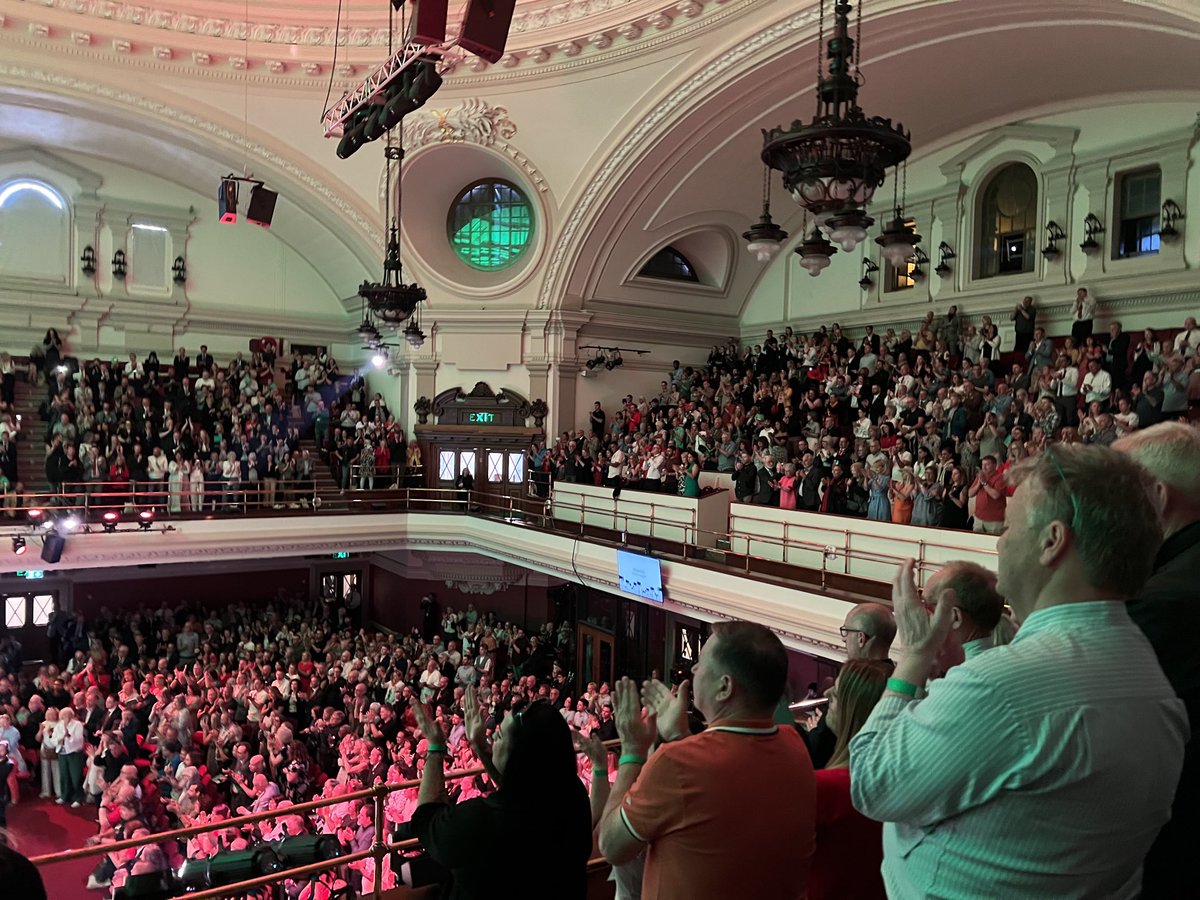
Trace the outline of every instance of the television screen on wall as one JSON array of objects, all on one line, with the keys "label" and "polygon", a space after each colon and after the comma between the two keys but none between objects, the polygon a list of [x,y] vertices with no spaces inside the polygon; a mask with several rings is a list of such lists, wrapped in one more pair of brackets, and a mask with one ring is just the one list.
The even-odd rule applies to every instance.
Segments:
[{"label": "television screen on wall", "polygon": [[654,557],[618,550],[617,555],[619,585],[622,591],[657,602],[663,602],[663,597],[660,561]]}]

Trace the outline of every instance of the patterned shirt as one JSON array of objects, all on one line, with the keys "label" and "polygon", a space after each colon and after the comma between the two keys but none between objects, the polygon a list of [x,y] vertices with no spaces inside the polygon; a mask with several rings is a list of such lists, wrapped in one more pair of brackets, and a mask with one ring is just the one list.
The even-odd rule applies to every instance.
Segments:
[{"label": "patterned shirt", "polygon": [[1142,860],[1169,814],[1189,732],[1186,713],[1160,669],[1152,649],[1120,603],[1101,601],[1054,606],[1031,613],[1011,644],[979,653],[929,685],[928,698],[914,702],[889,694],[882,699],[851,744],[851,785],[854,807],[885,824],[883,874],[889,898],[974,898],[987,897],[1134,898],[1140,892]]}]

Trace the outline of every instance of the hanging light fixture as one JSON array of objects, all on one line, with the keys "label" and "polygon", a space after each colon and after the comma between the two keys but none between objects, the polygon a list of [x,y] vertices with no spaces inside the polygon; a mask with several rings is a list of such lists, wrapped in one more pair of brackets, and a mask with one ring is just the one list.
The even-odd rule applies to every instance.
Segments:
[{"label": "hanging light fixture", "polygon": [[836,249],[824,236],[816,223],[807,237],[794,251],[800,256],[800,265],[808,271],[813,278],[830,265],[832,256],[836,253]]},{"label": "hanging light fixture", "polygon": [[[427,292],[416,282],[409,284],[404,281],[401,261],[399,236],[402,219],[402,188],[403,128],[388,132],[385,150],[385,209],[391,210],[392,162],[397,163],[396,195],[395,208],[392,214],[383,267],[383,277],[379,283],[364,281],[358,292],[376,319],[394,330],[411,317],[419,304],[427,298]],[[389,52],[393,41],[394,21],[389,11]],[[393,136],[399,132],[399,146],[393,144]]]},{"label": "hanging light fixture", "polygon": [[779,251],[788,234],[774,223],[770,214],[770,168],[764,165],[762,217],[742,236],[747,242],[747,248],[761,264],[769,262]]},{"label": "hanging light fixture", "polygon": [[[811,122],[794,121],[790,128],[778,127],[764,132],[763,162],[782,173],[784,186],[843,250],[849,252],[865,239],[874,220],[864,212],[878,187],[883,184],[888,170],[896,167],[911,154],[911,135],[900,124],[879,116],[867,117],[858,105],[857,96],[862,80],[860,71],[861,1],[853,40],[849,33],[850,1],[834,0],[834,30],[826,45],[824,35],[824,0],[822,0],[818,44],[818,82],[816,94],[816,113]],[[814,275],[829,264],[829,257],[813,243],[806,267]]]}]

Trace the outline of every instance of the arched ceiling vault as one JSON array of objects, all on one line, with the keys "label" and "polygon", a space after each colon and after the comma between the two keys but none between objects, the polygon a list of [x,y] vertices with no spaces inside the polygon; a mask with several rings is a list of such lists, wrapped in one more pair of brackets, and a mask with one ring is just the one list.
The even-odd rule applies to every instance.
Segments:
[{"label": "arched ceiling vault", "polygon": [[[580,305],[660,317],[664,309],[728,324],[738,314],[763,270],[744,250],[739,254],[726,297],[717,302],[663,293],[653,304],[621,285],[632,263],[684,221],[709,220],[715,228],[744,230],[758,215],[761,193],[761,129],[811,117],[814,107],[816,24],[809,11],[755,23],[755,34],[735,34],[661,91],[655,108],[640,110],[629,131],[600,152],[568,208],[542,294],[543,305]],[[1013,0],[898,0],[868,5],[863,30],[862,67],[866,82],[859,99],[868,114],[888,115],[912,129],[915,160],[983,128],[1047,112],[1101,104],[1118,95],[1159,95],[1200,83],[1200,4],[1061,1],[1050,4]],[[774,218],[795,235],[801,226],[797,207],[780,188],[774,175]],[[720,62],[740,54],[741,58],[722,68]]]}]

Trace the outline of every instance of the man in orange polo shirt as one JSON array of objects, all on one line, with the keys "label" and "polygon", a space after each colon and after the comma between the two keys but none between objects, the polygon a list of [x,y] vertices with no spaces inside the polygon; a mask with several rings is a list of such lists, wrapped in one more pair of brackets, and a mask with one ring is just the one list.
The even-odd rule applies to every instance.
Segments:
[{"label": "man in orange polo shirt", "polygon": [[[690,688],[686,680],[674,694],[658,681],[645,683],[640,699],[635,682],[625,678],[615,692],[617,729],[622,743],[619,771],[599,826],[599,849],[612,864],[628,862],[646,849],[642,900],[727,900],[738,897],[795,900],[803,896],[815,843],[815,781],[809,756],[796,730],[774,725],[774,709],[786,686],[787,656],[779,637],[761,625],[744,622],[717,623],[692,670],[697,706],[709,725],[700,735],[688,736],[687,711]],[[664,743],[646,763],[656,732]]]}]

